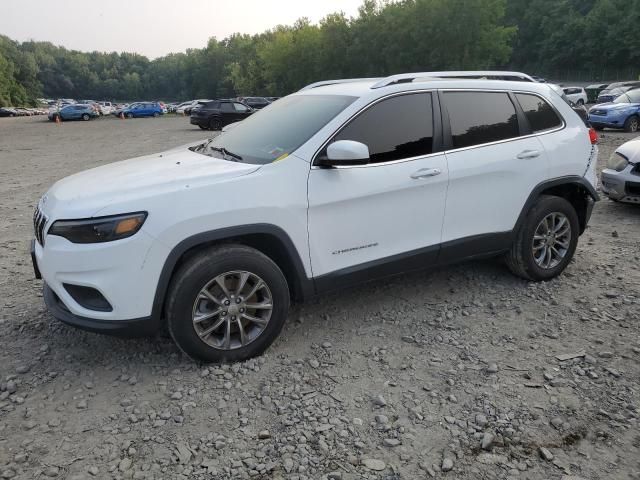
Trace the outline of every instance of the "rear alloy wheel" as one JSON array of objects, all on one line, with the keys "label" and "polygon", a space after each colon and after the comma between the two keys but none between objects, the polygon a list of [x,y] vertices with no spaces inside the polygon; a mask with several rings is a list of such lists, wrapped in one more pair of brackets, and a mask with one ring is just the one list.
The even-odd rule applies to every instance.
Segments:
[{"label": "rear alloy wheel", "polygon": [[83,121],[89,121],[90,119],[90,118],[89,114],[85,113],[81,115],[83,116],[81,117]]},{"label": "rear alloy wheel", "polygon": [[285,277],[274,262],[257,250],[241,245],[227,245],[206,250],[195,255],[183,264],[173,278],[169,292],[166,311],[169,331],[177,345],[191,358],[205,362],[229,362],[242,361],[260,354],[277,338],[287,317],[289,305],[289,291]]},{"label": "rear alloy wheel", "polygon": [[639,130],[640,124],[639,118],[637,116],[633,116],[628,118],[625,122],[624,126],[624,130],[627,132],[635,133]]},{"label": "rear alloy wheel", "polygon": [[210,120],[209,125],[209,130],[216,131],[221,129],[222,128],[220,119],[216,118],[214,118]]},{"label": "rear alloy wheel", "polygon": [[573,206],[566,200],[560,197],[544,195],[540,197],[528,213],[525,220],[518,230],[510,251],[506,256],[507,265],[514,274],[525,279],[537,281],[548,280],[557,276],[566,268],[574,255],[578,240],[579,230],[579,223],[577,214]]}]

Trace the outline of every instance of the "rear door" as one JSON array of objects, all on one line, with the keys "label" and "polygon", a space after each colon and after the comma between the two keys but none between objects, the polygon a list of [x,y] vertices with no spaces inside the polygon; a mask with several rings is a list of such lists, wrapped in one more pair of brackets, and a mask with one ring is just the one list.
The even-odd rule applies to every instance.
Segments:
[{"label": "rear door", "polygon": [[508,243],[510,234],[529,195],[538,184],[549,178],[549,162],[544,147],[536,135],[532,135],[528,122],[514,95],[506,92],[492,91],[464,91],[456,90],[440,92],[443,109],[443,116],[449,120],[445,127],[445,140],[448,144],[446,154],[449,170],[449,184],[443,230],[443,260],[451,260],[448,255],[455,257],[483,253],[495,246],[495,250],[501,250],[504,246],[501,241]]},{"label": "rear door", "polygon": [[[361,166],[343,166],[332,168],[312,167],[308,184],[309,206],[308,226],[312,268],[319,290],[328,289],[374,277],[424,267],[435,261],[440,243],[448,176],[445,154],[439,151],[441,136],[439,109],[433,109],[437,101],[431,92],[411,92],[382,99],[365,109],[338,131],[330,141],[351,140],[367,144],[370,152],[370,164]],[[326,147],[317,156],[325,154]]]}]

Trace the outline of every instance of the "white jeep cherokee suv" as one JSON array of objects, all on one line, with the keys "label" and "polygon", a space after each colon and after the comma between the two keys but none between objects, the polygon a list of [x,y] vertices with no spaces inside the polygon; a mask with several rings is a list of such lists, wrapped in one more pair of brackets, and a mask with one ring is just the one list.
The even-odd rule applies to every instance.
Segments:
[{"label": "white jeep cherokee suv", "polygon": [[480,256],[502,256],[514,274],[529,280],[548,280],[560,274],[572,259],[580,234],[585,230],[595,199],[596,137],[565,101],[545,84],[481,79],[439,78],[425,73],[392,76],[386,79],[342,80],[316,83],[278,101],[207,142],[99,167],[58,181],[39,201],[34,217],[36,240],[31,244],[34,267],[45,281],[44,298],[52,314],[67,324],[94,331],[130,334],[150,333],[166,325],[180,349],[200,361],[238,361],[261,353],[276,339],[287,317],[290,302],[367,280]]}]

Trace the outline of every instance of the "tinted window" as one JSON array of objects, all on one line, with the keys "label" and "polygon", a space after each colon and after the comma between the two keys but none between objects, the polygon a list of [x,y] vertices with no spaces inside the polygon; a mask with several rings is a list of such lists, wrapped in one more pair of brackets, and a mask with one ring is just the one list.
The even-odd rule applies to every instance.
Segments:
[{"label": "tinted window", "polygon": [[544,100],[538,96],[527,94],[516,94],[516,97],[521,106],[530,125],[532,130],[536,132],[554,128],[562,125],[562,122],[551,106]]},{"label": "tinted window", "polygon": [[479,92],[446,92],[444,97],[450,120],[453,148],[460,148],[512,138],[519,136],[519,127],[515,108],[507,93]]},{"label": "tinted window", "polygon": [[371,163],[385,162],[425,155],[433,153],[433,115],[431,93],[421,93],[393,97],[376,104],[357,117],[335,136],[333,140],[354,140],[365,144],[369,147]]},{"label": "tinted window", "polygon": [[216,101],[212,101],[205,104],[203,108],[210,109],[216,109],[220,108],[220,103]]},{"label": "tinted window", "polygon": [[233,104],[236,111],[241,112],[245,112],[249,109],[244,105],[239,103],[235,103]]},{"label": "tinted window", "polygon": [[230,112],[234,111],[234,109],[231,103],[227,102],[223,103],[221,103],[221,110],[224,112]]}]

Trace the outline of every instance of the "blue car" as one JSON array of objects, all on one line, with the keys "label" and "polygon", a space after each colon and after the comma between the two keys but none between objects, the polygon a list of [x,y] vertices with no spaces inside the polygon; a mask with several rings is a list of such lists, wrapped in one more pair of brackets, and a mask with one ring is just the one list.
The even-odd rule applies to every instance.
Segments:
[{"label": "blue car", "polygon": [[637,132],[640,128],[640,89],[634,89],[622,94],[612,102],[596,105],[589,110],[589,121],[595,130],[601,130],[605,128],[623,129],[628,132]]},{"label": "blue car", "polygon": [[82,120],[87,121],[100,115],[92,105],[84,104],[73,104],[65,106],[58,110],[51,111],[48,116],[49,120],[53,121],[60,120]]},{"label": "blue car", "polygon": [[163,111],[159,103],[155,102],[138,102],[140,103],[135,103],[122,110],[122,114],[127,118],[150,117],[157,117],[163,114]]}]

